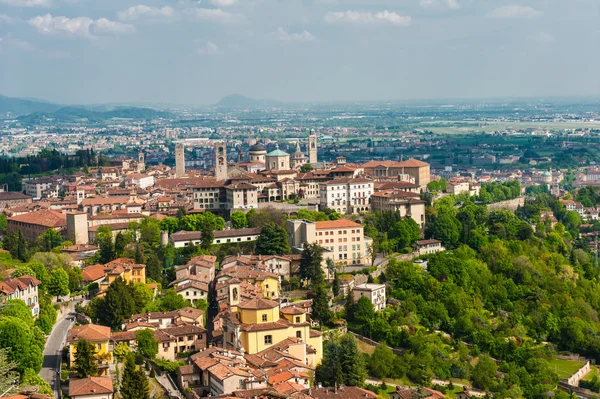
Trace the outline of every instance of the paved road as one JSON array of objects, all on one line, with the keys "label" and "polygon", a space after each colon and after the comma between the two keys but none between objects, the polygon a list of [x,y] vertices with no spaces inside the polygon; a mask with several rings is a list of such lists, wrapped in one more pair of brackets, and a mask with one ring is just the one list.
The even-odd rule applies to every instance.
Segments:
[{"label": "paved road", "polygon": [[73,325],[75,321],[67,320],[74,316],[74,313],[66,313],[59,318],[47,340],[44,352],[44,361],[39,376],[49,383],[53,387],[56,399],[58,397],[59,383],[59,379],[56,378],[60,365],[60,357],[63,346],[64,347],[68,331]]}]

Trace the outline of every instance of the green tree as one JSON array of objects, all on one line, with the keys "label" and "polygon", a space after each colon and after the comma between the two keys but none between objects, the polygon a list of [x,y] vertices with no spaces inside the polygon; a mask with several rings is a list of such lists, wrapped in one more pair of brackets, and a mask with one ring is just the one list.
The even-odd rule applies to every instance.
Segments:
[{"label": "green tree", "polygon": [[0,349],[0,392],[10,395],[16,391],[17,387],[15,383],[19,379],[19,374],[17,371],[18,363],[14,361],[9,360],[8,355],[6,349]]},{"label": "green tree", "polygon": [[368,367],[371,375],[377,378],[381,379],[391,377],[393,370],[393,365],[396,357],[391,349],[386,345],[382,343],[382,344],[377,345],[373,353],[369,358],[369,362]]},{"label": "green tree", "polygon": [[63,241],[62,235],[54,229],[50,228],[45,231],[42,235],[38,237],[38,241],[42,247],[46,251],[51,251],[52,249],[61,245]]},{"label": "green tree", "polygon": [[50,279],[48,287],[48,294],[58,297],[68,295],[70,291],[69,290],[69,275],[64,269],[58,268],[53,270],[50,274]]},{"label": "green tree", "polygon": [[24,321],[15,317],[2,317],[0,320],[0,347],[5,349],[9,360],[18,363],[18,370],[22,373],[28,368],[33,369],[36,373],[40,371],[43,359],[42,348],[35,344],[34,333],[34,329]]},{"label": "green tree", "polygon": [[346,295],[344,308],[345,307],[346,318],[349,322],[354,320],[355,303],[352,290],[348,290],[348,294]]},{"label": "green tree", "polygon": [[204,220],[200,226],[201,236],[200,248],[204,250],[208,250],[213,245],[214,239],[214,232],[215,228],[213,223],[208,220]]},{"label": "green tree", "polygon": [[150,246],[154,246],[160,244],[160,233],[161,229],[158,220],[153,218],[143,218],[140,224],[140,242],[146,243]]},{"label": "green tree", "polygon": [[29,246],[20,229],[5,236],[2,243],[4,249],[9,251],[13,258],[15,258],[24,262],[28,260],[29,254]]},{"label": "green tree", "polygon": [[137,353],[146,358],[150,359],[154,359],[154,358],[158,352],[158,341],[154,337],[154,332],[149,329],[144,329],[136,331]]},{"label": "green tree", "polygon": [[106,264],[115,259],[115,247],[113,241],[113,236],[112,229],[108,226],[99,226],[96,236],[96,243],[99,247],[99,250],[97,254],[98,262],[102,264]]},{"label": "green tree", "polygon": [[7,215],[4,213],[0,213],[0,233],[6,233],[8,228]]},{"label": "green tree", "polygon": [[124,399],[150,399],[150,387],[146,376],[142,369],[137,367],[135,363],[133,354],[130,354],[126,359],[122,382],[120,390],[121,398]]},{"label": "green tree", "polygon": [[247,227],[247,219],[246,215],[243,211],[239,211],[239,210],[232,213],[230,218],[232,225],[234,229],[239,229]]},{"label": "green tree", "polygon": [[131,242],[131,238],[129,234],[124,234],[123,232],[119,231],[116,236],[115,239],[114,248],[115,256],[121,256],[123,253],[127,245]]},{"label": "green tree", "polygon": [[97,376],[98,372],[98,365],[97,352],[95,344],[82,339],[77,342],[75,355],[74,356],[74,369],[79,379],[80,378],[84,378]]},{"label": "green tree", "polygon": [[301,278],[308,280],[313,284],[320,284],[324,282],[324,275],[322,267],[324,248],[316,244],[311,244],[305,243],[300,264],[300,272]]},{"label": "green tree", "polygon": [[102,323],[116,329],[121,328],[123,321],[131,317],[135,311],[135,302],[130,289],[122,278],[120,276],[110,284],[105,297],[98,309],[99,312],[98,317]]},{"label": "green tree", "polygon": [[341,362],[341,347],[339,342],[336,338],[332,340],[325,341],[323,347],[323,358],[321,364],[316,369],[316,380],[326,385],[324,386],[340,385],[344,384],[344,377]]},{"label": "green tree", "polygon": [[290,254],[291,250],[287,236],[287,231],[282,227],[274,223],[266,223],[262,229],[259,237],[256,243],[255,252],[260,255],[281,255]]},{"label": "green tree", "polygon": [[369,297],[361,296],[357,302],[354,311],[354,318],[362,323],[367,324],[371,323],[375,317],[375,309]]},{"label": "green tree", "polygon": [[38,288],[41,293],[47,292],[48,285],[50,280],[50,276],[44,264],[40,262],[31,262],[25,265],[34,272],[35,276],[41,283]]},{"label": "green tree", "polygon": [[160,221],[160,228],[162,231],[166,231],[170,234],[172,234],[178,230],[179,226],[179,221],[177,218],[167,217]]},{"label": "green tree", "polygon": [[488,390],[496,377],[496,373],[498,368],[495,362],[488,355],[482,355],[479,359],[473,370],[472,377],[473,385],[479,389]]},{"label": "green tree", "polygon": [[28,306],[23,300],[16,299],[12,299],[7,301],[0,308],[0,317],[14,317],[23,321],[29,326],[34,326],[34,320],[30,310]]},{"label": "green tree", "polygon": [[431,228],[431,232],[433,237],[442,241],[447,247],[454,247],[459,243],[462,227],[461,223],[454,215],[449,212],[442,210],[434,219]]},{"label": "green tree", "polygon": [[153,290],[144,283],[135,283],[129,287],[135,304],[135,313],[142,312],[145,307],[152,301],[153,297]]},{"label": "green tree", "polygon": [[363,386],[367,375],[365,364],[357,345],[356,340],[352,335],[348,334],[342,336],[340,343],[341,347],[341,356],[340,360],[344,377],[344,383],[348,386]]},{"label": "green tree", "polygon": [[67,271],[68,275],[68,281],[69,291],[71,292],[75,292],[81,289],[83,280],[82,271],[79,267],[74,267]]},{"label": "green tree", "polygon": [[51,395],[53,394],[53,390],[51,386],[32,369],[26,369],[23,374],[20,380],[21,387],[38,387],[38,393],[42,394]]},{"label": "green tree", "polygon": [[300,167],[300,172],[305,173],[307,173],[313,170],[314,169],[312,165],[308,163],[304,164]]},{"label": "green tree", "polygon": [[122,342],[121,342],[114,347],[113,353],[118,362],[123,362],[129,355],[131,351],[130,347],[126,344]]},{"label": "green tree", "polygon": [[323,283],[313,284],[312,294],[313,292],[312,315],[313,320],[318,321],[321,329],[322,325],[330,323],[333,318],[333,314],[329,307],[329,297],[325,288],[325,284]]},{"label": "green tree", "polygon": [[28,275],[32,277],[37,278],[36,274],[35,273],[31,268],[26,265],[23,265],[16,267],[12,273],[11,274],[11,278],[22,277],[20,276]]},{"label": "green tree", "polygon": [[169,289],[164,292],[164,295],[159,298],[155,301],[147,306],[146,309],[148,311],[172,311],[181,309],[185,307],[192,307],[191,302],[180,295],[173,289]]}]

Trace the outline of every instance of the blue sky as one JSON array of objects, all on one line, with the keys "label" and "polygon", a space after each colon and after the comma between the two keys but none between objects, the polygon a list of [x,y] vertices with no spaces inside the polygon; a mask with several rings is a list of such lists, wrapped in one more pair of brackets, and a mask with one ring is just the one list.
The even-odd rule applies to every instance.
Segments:
[{"label": "blue sky", "polygon": [[141,102],[164,102],[188,104],[210,104],[231,93],[288,101],[313,101],[515,97],[600,96],[600,23],[600,0],[185,0],[0,0],[0,95],[42,98],[64,103]]}]

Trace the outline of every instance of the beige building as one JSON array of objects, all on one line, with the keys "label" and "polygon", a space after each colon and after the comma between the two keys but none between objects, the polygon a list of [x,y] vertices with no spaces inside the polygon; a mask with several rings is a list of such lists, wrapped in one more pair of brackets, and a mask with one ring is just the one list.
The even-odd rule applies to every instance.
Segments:
[{"label": "beige building", "polygon": [[372,211],[384,212],[388,211],[395,212],[399,212],[402,218],[410,217],[418,224],[421,229],[425,227],[425,201],[421,200],[412,193],[402,191],[392,190],[390,191],[381,191],[373,194],[371,198],[372,207]]},{"label": "beige building", "polygon": [[362,225],[346,219],[342,219],[331,221],[325,221],[315,222],[304,220],[297,219],[293,220],[288,220],[287,225],[288,238],[291,246],[298,249],[303,247],[304,243],[317,244],[325,248],[324,259],[332,259],[335,263],[360,264],[364,264],[369,263],[369,247],[372,240],[364,236],[364,230]]},{"label": "beige building", "polygon": [[37,317],[39,313],[39,307],[38,286],[42,283],[38,280],[28,275],[24,275],[19,277],[0,281],[0,294],[4,295],[6,299],[10,300],[13,299],[19,299],[26,303],[31,310],[32,316]]},{"label": "beige building", "polygon": [[386,305],[386,288],[384,284],[372,284],[366,283],[355,286],[352,291],[355,302],[357,302],[361,297],[365,296],[371,301],[374,306],[376,311],[383,310]]},{"label": "beige building", "polygon": [[400,176],[406,175],[424,190],[431,179],[430,174],[430,166],[428,163],[414,159],[410,159],[402,162],[396,161],[369,161],[361,166],[364,170],[365,173],[375,179],[382,179],[397,178]]},{"label": "beige building", "polygon": [[258,208],[258,192],[256,187],[250,184],[244,183],[236,183],[225,186],[227,203],[227,209],[231,210],[246,209],[254,209]]},{"label": "beige building", "polygon": [[366,178],[338,178],[320,185],[320,210],[332,209],[341,214],[356,214],[370,210],[371,198],[374,191],[374,184],[373,180]]}]

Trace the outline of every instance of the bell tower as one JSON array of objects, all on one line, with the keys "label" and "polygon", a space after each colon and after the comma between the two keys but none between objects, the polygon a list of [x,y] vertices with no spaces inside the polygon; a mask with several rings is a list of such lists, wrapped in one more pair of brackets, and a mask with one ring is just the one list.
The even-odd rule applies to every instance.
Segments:
[{"label": "bell tower", "polygon": [[308,147],[309,159],[309,163],[313,164],[317,163],[317,138],[315,134],[311,134],[308,139]]},{"label": "bell tower", "polygon": [[226,143],[222,142],[216,142],[215,145],[215,176],[217,180],[228,180],[227,160],[226,147]]}]

